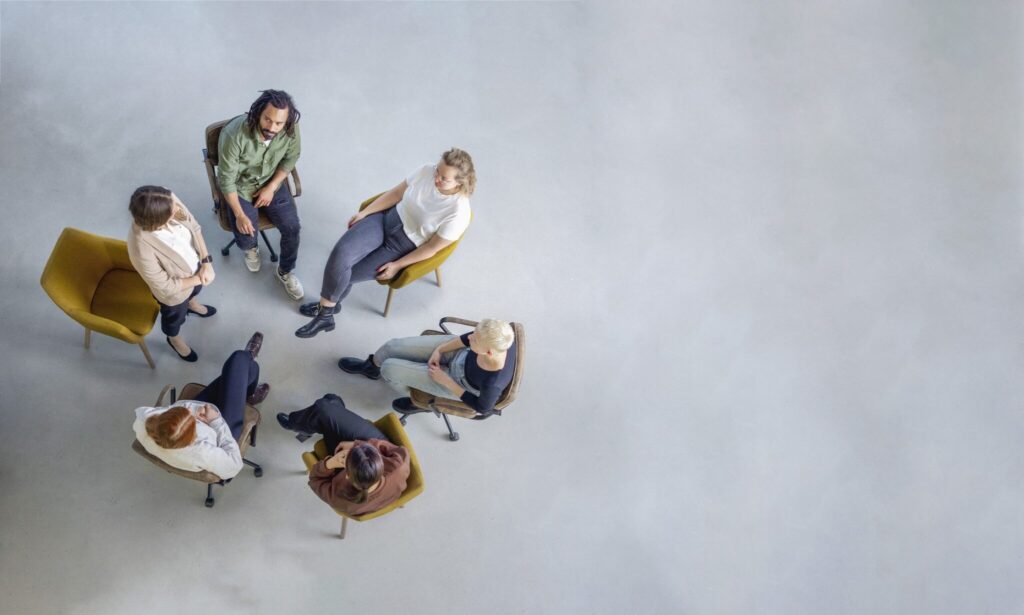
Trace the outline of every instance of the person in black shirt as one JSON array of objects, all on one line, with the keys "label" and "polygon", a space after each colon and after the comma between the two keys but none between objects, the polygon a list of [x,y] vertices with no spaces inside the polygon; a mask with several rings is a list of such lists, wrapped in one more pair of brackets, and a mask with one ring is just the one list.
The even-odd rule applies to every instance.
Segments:
[{"label": "person in black shirt", "polygon": [[417,389],[441,398],[460,400],[472,408],[480,415],[490,415],[500,395],[512,380],[517,351],[513,329],[507,322],[493,319],[482,319],[473,332],[459,336],[451,335],[433,335],[391,339],[365,360],[351,357],[343,357],[338,364],[343,371],[363,375],[372,379],[383,378],[404,396],[394,400],[391,405],[398,413],[409,414],[425,411],[414,406],[409,396],[410,389]]}]

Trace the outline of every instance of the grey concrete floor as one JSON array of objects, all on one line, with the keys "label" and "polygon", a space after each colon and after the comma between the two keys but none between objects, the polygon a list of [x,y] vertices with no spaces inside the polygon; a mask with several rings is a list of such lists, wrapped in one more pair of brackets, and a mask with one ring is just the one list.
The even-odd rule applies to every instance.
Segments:
[{"label": "grey concrete floor", "polygon": [[[727,3],[606,5],[576,3],[0,4],[0,195],[7,249],[1,262],[0,611],[5,613],[354,612],[403,613],[1020,613],[1024,608],[1020,571],[1024,540],[1022,368],[1022,60],[1020,7],[1002,2]],[[389,319],[380,316],[386,291],[371,283],[354,290],[336,331],[304,342],[291,334],[303,322],[270,273],[248,274],[237,252],[215,261],[219,277],[201,296],[222,312],[187,326],[201,361],[191,366],[174,359],[157,331],[149,337],[158,368],[150,371],[136,348],[99,335],[83,350],[80,328],[48,301],[37,280],[54,240],[65,225],[124,238],[130,191],[145,182],[170,186],[196,212],[211,244],[227,243],[213,216],[199,152],[205,124],[240,113],[267,86],[289,90],[303,113],[300,277],[315,295],[324,259],[358,202],[454,144],[474,154],[480,176],[473,227],[445,269],[444,289],[422,280],[398,293]],[[272,417],[334,391],[371,419],[385,414],[392,396],[384,386],[339,373],[338,356],[365,353],[389,337],[416,333],[445,315],[518,319],[529,329],[529,361],[519,401],[500,419],[456,423],[463,439],[449,443],[440,420],[417,416],[408,425],[426,474],[426,492],[404,509],[335,537],[338,518],[305,487],[300,446]],[[206,510],[201,486],[160,472],[130,451],[132,408],[152,402],[163,384],[212,379],[224,357],[258,328],[266,333],[262,370],[273,385],[254,458],[267,474],[242,473]]]}]

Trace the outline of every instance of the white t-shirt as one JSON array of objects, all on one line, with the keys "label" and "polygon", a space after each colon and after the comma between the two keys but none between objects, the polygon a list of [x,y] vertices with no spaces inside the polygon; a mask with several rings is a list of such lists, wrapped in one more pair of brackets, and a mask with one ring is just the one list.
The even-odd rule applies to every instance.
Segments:
[{"label": "white t-shirt", "polygon": [[137,417],[133,426],[136,437],[146,450],[169,465],[187,471],[196,471],[207,470],[223,479],[231,478],[238,474],[243,466],[240,450],[226,422],[222,417],[215,420],[210,424],[197,420],[196,425],[195,440],[189,445],[179,449],[168,449],[159,447],[146,431],[145,422],[148,417],[161,413],[175,406],[185,406],[193,415],[205,404],[196,401],[184,400],[167,407],[139,407],[135,411]]},{"label": "white t-shirt", "polygon": [[199,257],[192,243],[193,238],[190,230],[183,225],[172,219],[166,227],[153,231],[153,235],[159,239],[182,257],[185,261],[189,269],[194,272],[199,266]]},{"label": "white t-shirt", "polygon": [[407,188],[396,207],[403,224],[403,230],[411,241],[417,246],[424,245],[435,233],[446,240],[457,241],[468,227],[471,217],[470,200],[461,194],[447,195],[441,194],[434,185],[434,165],[425,165],[412,173],[406,180]]}]

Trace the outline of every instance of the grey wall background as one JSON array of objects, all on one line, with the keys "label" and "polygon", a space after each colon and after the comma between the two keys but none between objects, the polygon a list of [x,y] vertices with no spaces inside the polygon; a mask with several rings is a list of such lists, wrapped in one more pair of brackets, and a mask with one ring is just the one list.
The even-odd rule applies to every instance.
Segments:
[{"label": "grey wall background", "polygon": [[[3,3],[0,7],[0,205],[5,215],[0,386],[0,600],[10,613],[294,612],[318,609],[389,612],[886,613],[1013,613],[1021,611],[1022,494],[1021,331],[1021,12],[1016,2],[899,2],[829,3],[499,3],[121,4]],[[399,292],[389,319],[379,318],[385,292],[373,284],[355,289],[336,332],[303,342],[291,334],[303,322],[268,271],[250,276],[237,253],[217,261],[218,279],[202,296],[222,313],[186,329],[202,359],[192,367],[174,359],[156,332],[150,339],[158,367],[149,371],[136,349],[104,337],[81,349],[81,330],[48,302],[37,280],[53,242],[64,225],[122,238],[128,229],[127,198],[143,182],[171,186],[197,214],[211,244],[227,243],[211,212],[199,152],[204,125],[241,112],[267,86],[292,91],[303,113],[303,239],[298,270],[310,295],[316,294],[323,260],[357,203],[455,143],[473,153],[480,173],[473,228],[445,269],[445,289],[423,281]],[[381,385],[344,376],[333,365],[342,354],[364,354],[389,337],[416,333],[446,314],[521,320],[530,332],[530,359],[520,401],[501,419],[457,424],[463,440],[449,444],[439,421],[417,416],[409,426],[429,481],[424,495],[398,513],[353,528],[345,543],[332,538],[337,519],[304,486],[299,445],[273,424],[273,412],[296,409],[333,390],[371,419],[386,413],[392,394]],[[212,379],[224,357],[257,327],[268,335],[261,363],[273,388],[255,458],[267,471],[258,481],[245,471],[205,510],[200,486],[163,474],[130,452],[132,408],[152,402],[163,383]]]}]

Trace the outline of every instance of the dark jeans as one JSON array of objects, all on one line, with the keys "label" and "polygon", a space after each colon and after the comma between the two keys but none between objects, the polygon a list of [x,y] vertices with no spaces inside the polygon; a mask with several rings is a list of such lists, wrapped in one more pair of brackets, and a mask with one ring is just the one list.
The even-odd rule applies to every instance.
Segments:
[{"label": "dark jeans", "polygon": [[321,296],[335,303],[342,301],[349,293],[354,283],[375,279],[377,267],[395,260],[414,250],[417,246],[406,236],[396,206],[384,211],[368,216],[346,231],[335,245],[326,264],[322,284]]},{"label": "dark jeans", "polygon": [[243,428],[246,398],[254,392],[259,378],[259,366],[250,353],[244,350],[235,350],[223,364],[220,376],[208,384],[204,390],[197,396],[195,400],[216,405],[231,431],[233,437],[237,440]]},{"label": "dark jeans", "polygon": [[202,285],[196,285],[193,289],[190,295],[182,303],[171,306],[158,302],[160,308],[161,322],[161,330],[165,335],[173,337],[178,335],[182,326],[186,320],[189,301],[194,297],[199,294],[203,287]]},{"label": "dark jeans", "polygon": [[[281,235],[279,268],[282,273],[288,273],[294,269],[299,245],[300,223],[294,200],[288,188],[288,182],[284,181],[273,197],[270,204],[262,208],[270,220],[277,228]],[[238,246],[245,251],[258,246],[257,235],[245,235],[238,232],[234,212],[228,206],[228,217]],[[259,226],[258,209],[250,202],[239,196],[238,199],[242,209],[258,233]]]},{"label": "dark jeans", "polygon": [[288,419],[292,426],[299,430],[309,433],[319,433],[323,435],[328,454],[333,454],[339,443],[344,441],[376,439],[388,440],[387,436],[380,431],[373,423],[359,416],[346,408],[344,401],[337,395],[328,393],[305,409],[289,413]]}]

